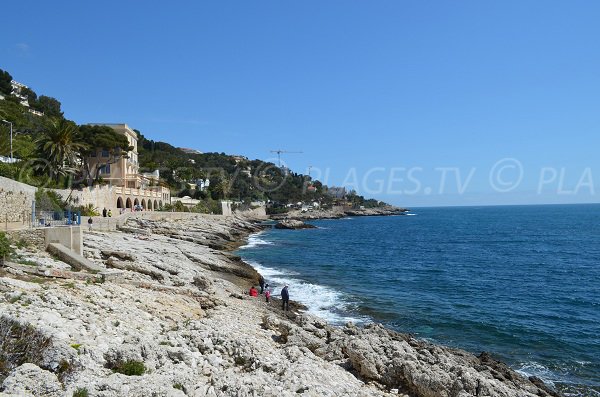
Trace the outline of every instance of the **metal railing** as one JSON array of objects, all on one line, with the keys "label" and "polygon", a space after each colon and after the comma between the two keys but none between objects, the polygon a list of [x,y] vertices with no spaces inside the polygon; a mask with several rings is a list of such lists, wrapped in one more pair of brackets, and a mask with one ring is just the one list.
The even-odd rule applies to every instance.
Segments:
[{"label": "metal railing", "polygon": [[79,211],[63,210],[58,211],[39,211],[35,213],[35,227],[48,227],[70,225],[81,225],[81,214]]}]

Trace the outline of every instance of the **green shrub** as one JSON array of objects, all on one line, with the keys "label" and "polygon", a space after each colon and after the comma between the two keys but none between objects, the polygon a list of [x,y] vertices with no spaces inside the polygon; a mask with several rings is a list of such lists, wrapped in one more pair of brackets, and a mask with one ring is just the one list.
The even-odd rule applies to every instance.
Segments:
[{"label": "green shrub", "polygon": [[29,244],[25,239],[21,238],[16,242],[16,246],[20,249],[22,249],[29,246]]},{"label": "green shrub", "polygon": [[267,207],[266,211],[267,215],[273,215],[284,214],[288,212],[289,210],[288,208],[284,207]]},{"label": "green shrub", "polygon": [[173,206],[172,205],[167,203],[168,204],[163,204],[163,205],[160,209],[159,207],[159,211],[167,212],[171,212],[173,210]]},{"label": "green shrub", "polygon": [[59,363],[59,365],[57,369],[56,370],[59,380],[63,381],[66,376],[73,371],[73,367],[71,363],[66,360],[62,359]]},{"label": "green shrub", "polygon": [[181,201],[176,201],[174,205],[173,206],[174,211],[177,212],[190,212],[182,203]]},{"label": "green shrub", "polygon": [[209,198],[208,199],[202,200],[194,207],[192,208],[192,212],[204,213],[209,214],[221,214],[222,210],[221,205],[219,200],[213,200]]},{"label": "green shrub", "polygon": [[4,163],[0,163],[0,176],[2,176],[11,179],[17,179],[19,175],[19,168],[17,164]]},{"label": "green shrub", "polygon": [[88,397],[89,395],[88,390],[85,388],[78,388],[73,392],[72,397]]},{"label": "green shrub", "polygon": [[28,266],[37,267],[38,265],[38,263],[29,260],[23,259],[19,259],[16,261],[20,264],[22,264]]},{"label": "green shrub", "polygon": [[73,212],[77,212],[79,211],[81,216],[98,216],[101,214],[100,213],[97,207],[96,209],[93,204],[89,204],[86,206],[81,206],[73,207]]},{"label": "green shrub", "polygon": [[10,242],[6,236],[4,232],[0,232],[0,265],[3,265],[4,261],[13,251],[11,245],[10,247]]},{"label": "green shrub", "polygon": [[6,317],[0,317],[0,333],[3,337],[0,341],[0,384],[11,371],[16,368],[25,363],[32,363],[42,367],[43,358],[47,349],[51,348],[52,343],[51,339],[30,324],[24,324],[19,322],[14,319]]},{"label": "green shrub", "polygon": [[12,304],[18,302],[21,298],[21,296],[19,295],[17,295],[12,297],[7,301]]},{"label": "green shrub", "polygon": [[112,370],[115,372],[123,374],[129,376],[139,376],[145,373],[146,369],[145,365],[142,361],[132,360],[128,360],[120,363]]},{"label": "green shrub", "polygon": [[36,204],[36,211],[60,211],[66,207],[66,203],[63,201],[62,197],[53,191],[41,189],[38,189],[35,194]]}]

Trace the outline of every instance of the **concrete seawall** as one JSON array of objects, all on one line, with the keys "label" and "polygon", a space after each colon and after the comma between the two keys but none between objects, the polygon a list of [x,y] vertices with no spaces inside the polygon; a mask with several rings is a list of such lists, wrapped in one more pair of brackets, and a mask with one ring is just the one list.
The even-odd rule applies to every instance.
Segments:
[{"label": "concrete seawall", "polygon": [[[119,227],[125,224],[128,219],[132,218],[145,219],[157,221],[164,221],[183,220],[198,217],[203,217],[207,219],[223,219],[228,217],[221,215],[216,215],[185,212],[158,212],[142,211],[140,212],[126,212],[120,215],[111,217],[104,217],[98,216],[92,217],[92,230],[101,231],[115,231]],[[88,220],[91,217],[81,217],[81,227],[85,230],[89,229]]]}]

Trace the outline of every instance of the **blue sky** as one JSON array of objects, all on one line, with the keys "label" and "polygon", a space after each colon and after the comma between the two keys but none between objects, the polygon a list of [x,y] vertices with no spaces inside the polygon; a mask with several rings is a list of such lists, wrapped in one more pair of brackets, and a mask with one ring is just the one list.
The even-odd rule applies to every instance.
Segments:
[{"label": "blue sky", "polygon": [[10,2],[2,5],[4,15],[0,39],[0,67],[39,93],[61,99],[66,116],[78,122],[125,122],[151,138],[201,150],[241,154],[251,158],[272,159],[271,148],[304,152],[281,156],[294,171],[306,172],[309,165],[325,183],[357,188],[360,193],[406,206],[599,202],[600,186],[600,111],[599,3],[595,1],[393,1],[369,2],[347,1],[182,1],[171,3],[149,1],[57,2]]}]

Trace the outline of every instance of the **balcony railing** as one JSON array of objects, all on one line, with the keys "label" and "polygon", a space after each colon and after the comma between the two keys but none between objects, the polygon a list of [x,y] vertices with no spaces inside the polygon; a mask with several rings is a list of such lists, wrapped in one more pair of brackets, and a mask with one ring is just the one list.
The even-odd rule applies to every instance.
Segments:
[{"label": "balcony railing", "polygon": [[136,196],[142,197],[161,198],[163,194],[169,193],[169,189],[161,186],[154,187],[150,187],[146,189],[140,188],[115,187],[114,186],[114,191],[116,194],[120,194]]}]

